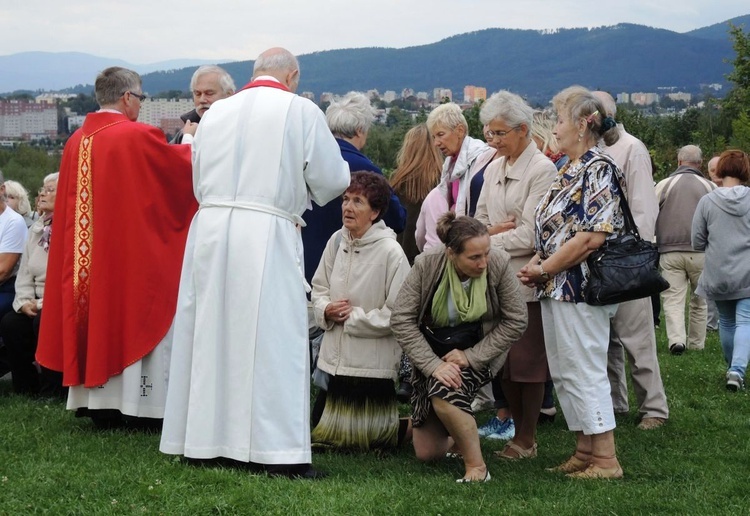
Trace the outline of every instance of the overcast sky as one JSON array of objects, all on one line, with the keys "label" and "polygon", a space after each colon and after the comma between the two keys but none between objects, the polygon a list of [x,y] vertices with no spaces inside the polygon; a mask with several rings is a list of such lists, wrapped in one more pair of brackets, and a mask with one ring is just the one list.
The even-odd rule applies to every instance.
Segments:
[{"label": "overcast sky", "polygon": [[750,13],[749,0],[524,0],[335,0],[169,0],[0,0],[0,56],[29,51],[76,51],[142,64],[180,58],[211,59],[218,61],[255,59],[260,52],[272,46],[284,46],[298,55],[321,50],[375,46],[397,48],[432,43],[452,35],[488,28],[549,29],[561,27],[590,27],[627,22],[684,32]]}]

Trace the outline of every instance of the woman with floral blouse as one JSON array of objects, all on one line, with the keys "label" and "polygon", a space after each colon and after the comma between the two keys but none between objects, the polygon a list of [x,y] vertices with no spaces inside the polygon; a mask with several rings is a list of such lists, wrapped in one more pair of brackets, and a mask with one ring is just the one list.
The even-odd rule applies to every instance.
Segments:
[{"label": "woman with floral blouse", "polygon": [[623,232],[624,224],[620,203],[626,187],[623,175],[614,162],[598,145],[600,140],[611,146],[618,138],[615,120],[604,115],[604,107],[587,89],[573,85],[559,93],[552,99],[558,118],[555,134],[559,147],[571,159],[560,170],[536,211],[536,255],[518,272],[521,282],[536,289],[541,305],[547,357],[561,407],[570,430],[576,432],[577,442],[574,454],[560,465],[549,470],[566,473],[571,478],[620,478],[624,474],[616,456],[614,436],[615,421],[606,367],[610,320],[618,305],[594,306],[584,303],[583,293],[590,274],[585,259],[608,239]]}]

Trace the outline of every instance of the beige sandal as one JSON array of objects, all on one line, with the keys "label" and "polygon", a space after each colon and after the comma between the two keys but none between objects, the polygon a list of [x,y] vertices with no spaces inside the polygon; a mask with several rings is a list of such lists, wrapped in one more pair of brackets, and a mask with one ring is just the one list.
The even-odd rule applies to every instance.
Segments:
[{"label": "beige sandal", "polygon": [[588,460],[583,460],[573,455],[564,462],[556,467],[546,468],[546,471],[553,472],[557,472],[569,474],[585,470],[591,463],[590,459]]},{"label": "beige sandal", "polygon": [[[537,445],[536,443],[527,449],[522,448],[510,440],[505,446],[502,451],[494,452],[497,457],[509,460],[517,460],[535,458],[537,457]],[[516,454],[511,454],[512,451]]]}]

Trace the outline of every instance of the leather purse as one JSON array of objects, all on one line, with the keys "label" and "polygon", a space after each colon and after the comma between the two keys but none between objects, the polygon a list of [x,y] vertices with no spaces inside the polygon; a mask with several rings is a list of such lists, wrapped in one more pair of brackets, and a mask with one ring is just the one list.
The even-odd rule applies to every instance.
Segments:
[{"label": "leather purse", "polygon": [[625,234],[608,240],[598,249],[589,255],[587,262],[590,274],[584,292],[584,299],[587,304],[598,306],[614,304],[651,296],[669,288],[669,284],[659,273],[659,254],[655,245],[641,238],[618,178],[615,174],[615,180],[621,195],[620,205],[625,219]]},{"label": "leather purse", "polygon": [[441,358],[454,349],[464,350],[470,348],[479,342],[483,337],[483,331],[481,319],[473,322],[467,322],[451,327],[442,327],[434,328],[424,323],[420,323],[420,330],[429,344],[435,354]]}]

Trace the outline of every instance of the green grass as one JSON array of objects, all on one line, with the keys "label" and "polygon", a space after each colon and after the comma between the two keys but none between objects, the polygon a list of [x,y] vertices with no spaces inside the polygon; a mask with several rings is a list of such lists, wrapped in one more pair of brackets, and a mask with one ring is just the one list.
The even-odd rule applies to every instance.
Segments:
[{"label": "green grass", "polygon": [[281,480],[237,469],[192,466],[158,451],[159,435],[96,430],[88,419],[77,419],[60,404],[12,396],[8,381],[0,382],[0,514],[444,514],[735,514],[750,514],[750,393],[727,393],[723,380],[725,370],[716,333],[709,334],[706,350],[673,357],[667,353],[662,329],[659,336],[659,360],[672,414],[666,426],[649,432],[636,430],[636,414],[618,420],[616,435],[619,456],[626,478],[620,481],[574,481],[543,470],[566,459],[575,443],[559,415],[555,424],[540,427],[538,459],[508,464],[491,456],[502,444],[483,441],[483,450],[493,478],[488,484],[458,485],[453,481],[463,473],[460,461],[447,459],[435,464],[418,463],[409,447],[389,455],[363,454],[314,454],[314,464],[331,475],[320,482]]}]

